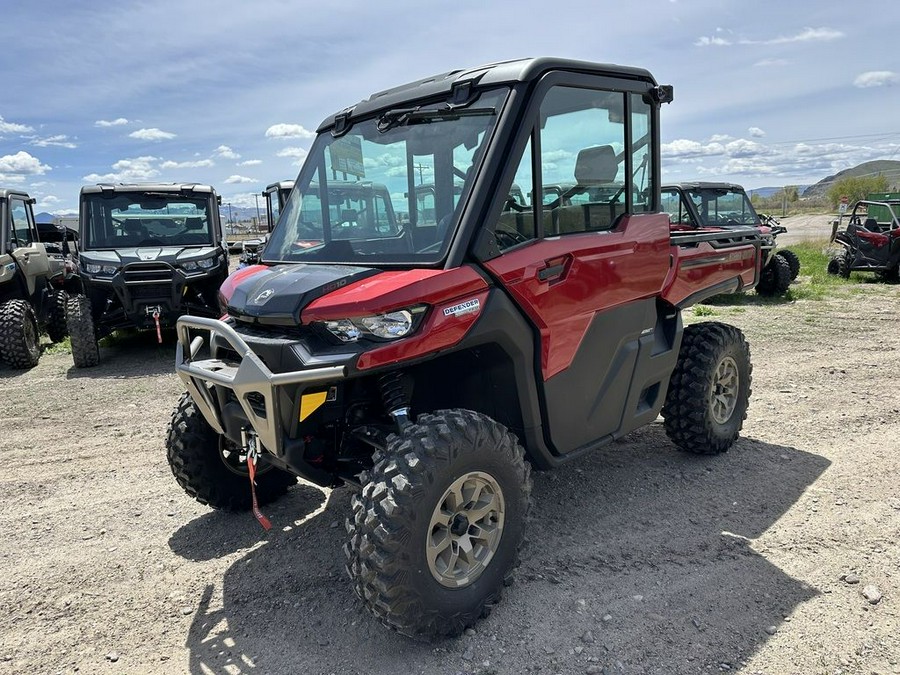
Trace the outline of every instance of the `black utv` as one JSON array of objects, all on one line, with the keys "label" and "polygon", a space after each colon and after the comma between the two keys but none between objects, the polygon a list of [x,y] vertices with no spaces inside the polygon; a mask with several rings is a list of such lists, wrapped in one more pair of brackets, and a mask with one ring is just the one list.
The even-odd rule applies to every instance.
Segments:
[{"label": "black utv", "polygon": [[217,290],[228,274],[228,257],[219,217],[220,198],[209,185],[161,183],[157,184],[100,184],[81,188],[79,211],[80,249],[78,259],[86,296],[71,299],[68,306],[68,326],[76,368],[94,366],[99,362],[98,340],[118,329],[156,330],[161,338],[161,328],[174,326],[178,317],[185,314],[209,317],[218,316]]},{"label": "black utv", "polygon": [[883,201],[861,200],[856,203],[847,217],[846,225],[843,225],[843,218],[834,222],[830,241],[841,248],[829,261],[827,269],[828,273],[848,278],[852,271],[874,272],[881,280],[895,282],[900,280],[900,201],[895,200]]}]

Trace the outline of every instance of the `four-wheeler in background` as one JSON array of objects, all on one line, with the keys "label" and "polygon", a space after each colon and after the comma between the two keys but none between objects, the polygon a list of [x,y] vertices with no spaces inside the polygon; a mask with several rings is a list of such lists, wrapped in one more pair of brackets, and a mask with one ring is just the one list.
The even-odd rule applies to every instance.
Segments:
[{"label": "four-wheeler in background", "polygon": [[34,219],[32,206],[35,200],[25,193],[14,189],[0,189],[0,359],[13,368],[29,368],[37,365],[40,355],[40,331],[45,330],[53,343],[62,341],[66,336],[66,305],[70,297],[77,297],[81,292],[80,281],[76,273],[71,254],[74,243],[73,238],[51,226],[45,228],[51,242],[43,243]]},{"label": "four-wheeler in background", "polygon": [[99,361],[98,340],[120,328],[155,329],[161,341],[161,327],[174,326],[177,318],[186,313],[201,316],[219,316],[218,290],[228,273],[228,258],[219,217],[219,197],[211,186],[197,184],[160,183],[156,184],[101,184],[83,187],[80,194],[79,215],[80,242],[78,259],[85,295],[69,299],[68,322],[73,358],[76,367],[95,366]]},{"label": "four-wheeler in background", "polygon": [[827,272],[847,278],[852,271],[873,272],[885,281],[896,281],[900,280],[900,212],[900,200],[884,201],[861,200],[856,203],[851,211],[834,222],[830,240],[841,248],[828,263]]},{"label": "four-wheeler in background", "polygon": [[787,231],[773,216],[757,214],[744,190],[740,185],[716,182],[684,182],[662,186],[662,208],[668,213],[674,230],[691,230],[699,228],[743,228],[751,225],[760,231],[763,251],[762,270],[756,288],[757,293],[764,296],[783,295],[800,271],[800,260],[794,252],[786,249],[776,249],[776,236]]},{"label": "four-wheeler in background", "polygon": [[[347,484],[357,491],[348,521],[347,570],[359,599],[388,626],[409,635],[457,634],[492,609],[516,566],[531,501],[531,468],[549,469],[602,446],[663,415],[665,432],[679,449],[700,454],[724,453],[737,439],[747,412],[751,380],[750,350],[739,329],[720,323],[682,324],[682,310],[713,295],[752,288],[761,265],[759,227],[670,229],[669,217],[660,210],[660,109],[673,93],[640,68],[539,57],[453,71],[373,95],[323,121],[259,265],[235,271],[221,288],[228,315],[222,320],[187,316],[179,319],[176,369],[187,388],[167,429],[167,456],[175,478],[190,496],[217,509],[258,511],[257,506],[281,496],[299,476],[322,486]],[[348,227],[330,201],[348,182],[384,184],[392,195],[407,195],[397,226]],[[544,185],[565,185],[568,193],[594,195],[577,203],[544,199]],[[425,181],[433,187],[433,202],[417,198]]]}]

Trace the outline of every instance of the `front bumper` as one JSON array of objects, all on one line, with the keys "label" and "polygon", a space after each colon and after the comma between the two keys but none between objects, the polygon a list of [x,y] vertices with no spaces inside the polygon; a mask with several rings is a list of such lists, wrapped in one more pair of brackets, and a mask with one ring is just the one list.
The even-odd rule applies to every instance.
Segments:
[{"label": "front bumper", "polygon": [[[332,365],[278,373],[274,373],[231,326],[219,320],[193,316],[182,316],[177,322],[176,370],[204,418],[218,434],[227,434],[223,411],[224,399],[216,388],[230,390],[262,444],[269,452],[281,458],[285,453],[285,436],[283,432],[283,409],[285,398],[279,395],[279,388],[318,385],[343,379],[348,374],[346,365]],[[214,340],[226,343],[230,353],[236,354],[236,361],[227,361],[216,358],[194,359],[205,344]],[[192,338],[192,331],[206,333],[209,339],[195,333]]]}]

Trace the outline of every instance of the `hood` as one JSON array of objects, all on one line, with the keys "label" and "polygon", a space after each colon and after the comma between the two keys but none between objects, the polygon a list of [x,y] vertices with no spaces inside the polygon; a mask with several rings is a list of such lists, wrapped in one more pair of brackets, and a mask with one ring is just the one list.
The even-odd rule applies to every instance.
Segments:
[{"label": "hood", "polygon": [[210,256],[215,252],[221,250],[221,247],[209,245],[200,247],[195,246],[187,247],[169,247],[151,246],[119,249],[113,250],[99,250],[81,251],[80,256],[92,262],[120,266],[138,262],[161,262],[171,264],[178,262]]},{"label": "hood", "polygon": [[220,291],[227,313],[235,317],[252,317],[266,323],[289,325],[298,323],[301,310],[314,300],[349,284],[377,274],[380,270],[360,266],[308,264],[286,264],[272,267],[257,265],[241,269],[231,275],[224,283]]}]

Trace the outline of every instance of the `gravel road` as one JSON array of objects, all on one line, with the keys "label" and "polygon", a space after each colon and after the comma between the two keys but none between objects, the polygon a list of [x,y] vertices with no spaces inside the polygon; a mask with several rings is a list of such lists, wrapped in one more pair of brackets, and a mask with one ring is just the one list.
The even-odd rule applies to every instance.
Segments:
[{"label": "gravel road", "polygon": [[[387,673],[607,673],[900,673],[900,490],[900,413],[898,313],[900,286],[872,283],[828,300],[714,306],[715,318],[744,329],[753,351],[753,397],[742,440],[723,456],[704,458],[677,453],[658,422],[555,472],[536,474],[533,515],[518,579],[492,615],[461,638],[424,645],[388,632],[360,608],[344,575],[341,548],[349,499],[346,488],[328,493],[302,483],[265,511],[276,526],[266,535],[251,516],[214,513],[181,493],[166,464],[163,442],[166,425],[182,387],[173,373],[173,335],[158,347],[152,334],[127,337],[102,350],[99,368],[75,371],[68,354],[48,354],[29,372],[0,369],[0,408],[2,415],[0,502],[0,673]],[[804,230],[788,218],[789,232]]]}]

